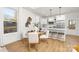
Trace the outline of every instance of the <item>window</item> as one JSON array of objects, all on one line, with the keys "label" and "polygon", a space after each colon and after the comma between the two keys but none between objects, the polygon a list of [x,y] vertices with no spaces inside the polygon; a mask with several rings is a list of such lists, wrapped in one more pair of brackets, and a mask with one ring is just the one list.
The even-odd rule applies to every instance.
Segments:
[{"label": "window", "polygon": [[69,20],[68,23],[68,28],[71,29],[75,29],[76,21],[74,20]]}]

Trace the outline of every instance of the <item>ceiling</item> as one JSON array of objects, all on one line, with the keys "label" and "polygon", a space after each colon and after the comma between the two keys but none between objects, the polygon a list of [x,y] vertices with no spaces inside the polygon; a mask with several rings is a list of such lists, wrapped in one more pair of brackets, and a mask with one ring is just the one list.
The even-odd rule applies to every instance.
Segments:
[{"label": "ceiling", "polygon": [[[52,15],[55,16],[53,15],[58,15],[59,13],[59,7],[23,7],[26,9],[37,14],[41,16],[49,16],[50,14],[50,9],[52,9]],[[71,13],[74,12],[78,12],[79,11],[79,7],[62,7],[61,10],[61,14]]]}]

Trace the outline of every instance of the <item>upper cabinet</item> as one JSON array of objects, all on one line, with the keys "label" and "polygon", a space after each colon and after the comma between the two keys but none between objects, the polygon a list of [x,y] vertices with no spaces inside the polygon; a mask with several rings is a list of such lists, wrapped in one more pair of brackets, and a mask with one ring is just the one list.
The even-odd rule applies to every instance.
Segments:
[{"label": "upper cabinet", "polygon": [[65,20],[65,15],[58,15],[60,16],[56,16],[56,20]]}]

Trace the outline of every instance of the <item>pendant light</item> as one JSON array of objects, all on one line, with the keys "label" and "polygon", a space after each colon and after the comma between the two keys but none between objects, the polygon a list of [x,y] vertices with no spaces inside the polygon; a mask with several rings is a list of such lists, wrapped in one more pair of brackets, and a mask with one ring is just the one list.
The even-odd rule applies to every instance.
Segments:
[{"label": "pendant light", "polygon": [[52,15],[52,9],[50,9],[50,18]]},{"label": "pendant light", "polygon": [[[52,17],[52,9],[49,9],[50,13],[50,16],[48,17]],[[54,20],[54,24],[56,21],[56,17]]]},{"label": "pendant light", "polygon": [[[59,12],[58,10],[59,13],[58,14],[61,18],[61,7],[59,7]],[[54,19],[55,21],[56,23],[56,18]]]},{"label": "pendant light", "polygon": [[53,20],[51,18],[52,16],[52,9],[49,9],[49,13],[48,22]]},{"label": "pendant light", "polygon": [[59,14],[61,17],[61,7],[59,7]]}]

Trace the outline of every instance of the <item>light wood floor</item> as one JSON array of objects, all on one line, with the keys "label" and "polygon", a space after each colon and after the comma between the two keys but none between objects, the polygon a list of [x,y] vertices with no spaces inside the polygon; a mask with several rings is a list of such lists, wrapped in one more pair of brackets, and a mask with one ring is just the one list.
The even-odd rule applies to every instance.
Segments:
[{"label": "light wood floor", "polygon": [[[71,51],[70,47],[68,46],[66,42],[64,42],[57,40],[53,39],[49,39],[47,40],[48,44],[45,42],[41,41],[40,44],[37,45],[38,51],[39,52],[67,52]],[[14,43],[10,44],[6,46],[8,50],[8,51],[13,52],[28,52],[28,45],[26,40],[22,41],[23,40],[19,41],[18,41]],[[36,51],[36,49],[32,48],[31,49],[32,52]],[[25,43],[24,44],[24,42],[25,42]]]},{"label": "light wood floor", "polygon": [[66,37],[66,41],[69,47],[71,47],[73,49],[74,48],[78,53],[79,51],[79,36],[71,35],[67,35]]},{"label": "light wood floor", "polygon": [[[57,40],[53,39],[49,39],[47,40],[48,44],[45,42],[41,41],[40,44],[37,45],[38,51],[36,52],[71,52],[74,45],[75,45],[79,44],[79,37],[71,36],[66,36],[66,41],[64,42]],[[6,49],[7,48],[9,52],[28,52],[28,43],[27,39],[23,39],[21,40],[16,42],[6,45]],[[36,50],[33,48],[31,48],[31,52],[35,52]]]},{"label": "light wood floor", "polygon": [[66,38],[67,43],[72,46],[74,45],[78,45],[79,43],[79,36],[69,35],[67,35]]}]

